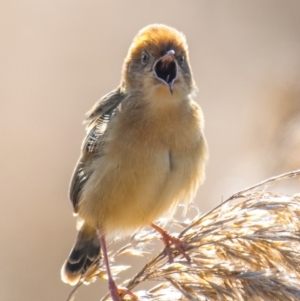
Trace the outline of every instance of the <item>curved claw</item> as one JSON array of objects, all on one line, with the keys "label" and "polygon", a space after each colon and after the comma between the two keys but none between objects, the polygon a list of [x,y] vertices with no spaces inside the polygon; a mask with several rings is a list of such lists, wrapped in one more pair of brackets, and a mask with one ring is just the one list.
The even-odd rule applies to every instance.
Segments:
[{"label": "curved claw", "polygon": [[185,257],[188,262],[191,262],[191,258],[190,257],[185,251],[186,247],[185,243],[180,240],[180,239],[175,237],[171,235],[166,231],[160,227],[153,223],[152,222],[151,226],[162,235],[162,239],[164,243],[166,248],[166,252],[169,259],[169,263],[172,263],[174,260],[170,246],[172,244],[174,244],[175,247],[179,252],[181,254]]}]

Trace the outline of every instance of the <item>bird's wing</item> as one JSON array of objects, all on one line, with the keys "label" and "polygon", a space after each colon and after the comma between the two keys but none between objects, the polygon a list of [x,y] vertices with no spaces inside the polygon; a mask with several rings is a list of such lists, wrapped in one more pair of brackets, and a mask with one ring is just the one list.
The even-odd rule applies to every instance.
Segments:
[{"label": "bird's wing", "polygon": [[107,126],[114,115],[117,108],[125,96],[121,91],[119,87],[118,89],[114,90],[99,100],[87,114],[86,120],[87,126],[87,133],[82,145],[81,156],[76,166],[72,176],[69,192],[69,197],[73,205],[74,213],[77,213],[78,205],[82,190],[87,180],[93,171],[89,168],[93,158],[101,156],[103,152],[103,147],[105,143],[105,135]]}]

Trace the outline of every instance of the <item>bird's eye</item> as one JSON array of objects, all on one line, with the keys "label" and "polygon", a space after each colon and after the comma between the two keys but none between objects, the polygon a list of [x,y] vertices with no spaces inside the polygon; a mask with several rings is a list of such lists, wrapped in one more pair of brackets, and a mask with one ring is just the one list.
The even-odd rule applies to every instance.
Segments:
[{"label": "bird's eye", "polygon": [[183,67],[185,59],[183,55],[181,55],[178,60],[180,66]]},{"label": "bird's eye", "polygon": [[146,65],[148,62],[149,57],[147,53],[145,52],[143,52],[141,58],[141,63],[144,65]]}]

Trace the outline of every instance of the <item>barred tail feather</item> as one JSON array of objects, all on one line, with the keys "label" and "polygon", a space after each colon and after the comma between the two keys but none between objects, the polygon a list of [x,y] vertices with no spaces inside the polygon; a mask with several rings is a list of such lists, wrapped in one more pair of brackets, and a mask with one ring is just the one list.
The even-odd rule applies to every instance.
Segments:
[{"label": "barred tail feather", "polygon": [[61,272],[61,277],[62,281],[71,285],[76,285],[80,279],[91,266],[94,263],[99,260],[100,256],[100,242],[95,229],[90,228],[83,225],[78,234],[77,239],[73,248],[68,258],[62,267]]}]

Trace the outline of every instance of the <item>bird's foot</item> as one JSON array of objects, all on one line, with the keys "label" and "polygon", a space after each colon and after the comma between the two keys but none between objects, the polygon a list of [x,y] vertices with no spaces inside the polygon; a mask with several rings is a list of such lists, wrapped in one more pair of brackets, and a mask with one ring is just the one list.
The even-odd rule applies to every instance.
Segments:
[{"label": "bird's foot", "polygon": [[173,244],[178,251],[185,257],[188,262],[191,262],[191,258],[190,257],[186,252],[186,244],[178,238],[175,237],[171,235],[166,231],[160,227],[153,223],[150,225],[162,235],[162,239],[165,245],[167,255],[169,259],[169,263],[171,263],[174,261],[171,248],[170,245]]},{"label": "bird's foot", "polygon": [[121,301],[123,300],[123,296],[128,295],[130,296],[130,300],[138,300],[138,298],[134,293],[129,290],[125,288],[121,288],[116,286],[115,282],[112,280],[110,280],[109,283],[109,288],[110,294],[112,301]]}]

